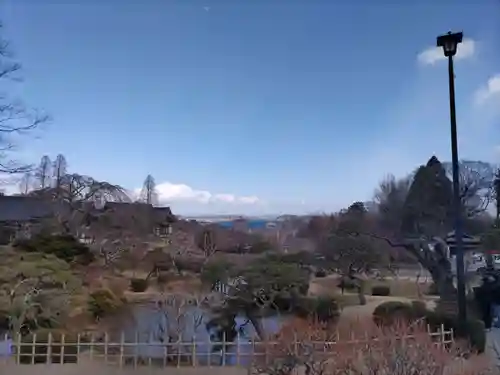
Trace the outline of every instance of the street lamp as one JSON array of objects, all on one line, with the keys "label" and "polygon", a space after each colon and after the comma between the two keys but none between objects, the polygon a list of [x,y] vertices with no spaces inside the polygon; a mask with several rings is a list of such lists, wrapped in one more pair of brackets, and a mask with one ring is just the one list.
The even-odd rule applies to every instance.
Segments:
[{"label": "street lamp", "polygon": [[466,299],[465,292],[463,232],[462,219],[462,211],[459,187],[459,169],[456,120],[455,97],[453,56],[456,55],[458,44],[462,42],[463,36],[463,32],[455,33],[450,32],[437,38],[437,46],[443,48],[444,54],[448,59],[449,87],[450,109],[451,137],[452,159],[453,197],[453,203],[455,226],[456,254],[457,272],[458,309],[460,326],[465,328],[466,316]]}]

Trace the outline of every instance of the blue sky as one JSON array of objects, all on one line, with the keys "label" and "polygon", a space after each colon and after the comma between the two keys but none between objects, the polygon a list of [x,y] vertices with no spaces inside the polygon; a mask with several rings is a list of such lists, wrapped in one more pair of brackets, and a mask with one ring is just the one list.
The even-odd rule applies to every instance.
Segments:
[{"label": "blue sky", "polygon": [[450,158],[447,66],[432,49],[436,36],[449,30],[463,30],[466,38],[456,62],[456,85],[461,157],[497,162],[500,157],[500,5],[496,0],[468,1],[444,1],[386,2],[315,0],[185,0],[179,1],[85,0],[4,0],[0,7],[6,35],[24,67],[24,81],[15,92],[29,104],[48,111],[54,118],[35,139],[26,136],[20,144],[19,157],[34,162],[44,154],[65,154],[71,171],[116,183],[130,189],[140,188],[148,172],[155,177],[162,201],[181,213],[294,213],[336,210],[356,200],[370,200],[378,181],[389,172],[401,177],[436,153],[443,161]]}]

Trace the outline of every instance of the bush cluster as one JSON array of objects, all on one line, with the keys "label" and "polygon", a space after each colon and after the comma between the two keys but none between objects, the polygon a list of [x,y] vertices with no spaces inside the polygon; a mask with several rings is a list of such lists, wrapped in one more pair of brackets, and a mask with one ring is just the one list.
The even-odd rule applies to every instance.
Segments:
[{"label": "bush cluster", "polygon": [[327,275],[325,270],[321,269],[320,269],[315,272],[315,277],[319,278],[323,278]]},{"label": "bush cluster", "polygon": [[378,325],[392,325],[399,322],[410,323],[420,320],[426,323],[431,329],[435,331],[442,328],[446,330],[452,330],[456,338],[460,338],[467,339],[471,347],[475,350],[480,353],[484,352],[486,343],[486,336],[483,321],[476,319],[469,319],[466,323],[466,327],[460,327],[457,316],[449,313],[428,310],[423,302],[419,301],[415,301],[408,303],[397,301],[393,301],[383,303],[376,307],[373,313],[374,322]]},{"label": "bush cluster", "polygon": [[99,319],[106,315],[115,311],[121,306],[121,301],[117,297],[111,290],[107,289],[98,289],[90,294],[90,298],[88,302],[89,312],[93,315],[94,319]]},{"label": "bush cluster", "polygon": [[297,304],[294,308],[294,313],[298,316],[305,319],[312,319],[319,322],[326,323],[336,322],[340,315],[340,310],[339,305],[335,298],[323,296],[317,297],[304,297],[298,300]]},{"label": "bush cluster", "polygon": [[28,239],[19,240],[14,243],[14,247],[22,251],[32,253],[39,252],[37,253],[51,254],[69,263],[75,263],[83,265],[87,265],[94,260],[94,255],[89,248],[70,235],[53,235],[41,234]]},{"label": "bush cluster", "polygon": [[358,289],[358,285],[356,281],[357,280],[350,279],[352,278],[342,277],[338,285],[339,288],[343,290],[349,291],[356,290]]},{"label": "bush cluster", "polygon": [[371,292],[372,296],[388,296],[391,294],[390,287],[385,285],[379,285],[371,287],[373,288]]},{"label": "bush cluster", "polygon": [[148,289],[149,283],[147,279],[137,278],[132,278],[130,281],[130,289],[134,292],[139,293],[144,292]]}]

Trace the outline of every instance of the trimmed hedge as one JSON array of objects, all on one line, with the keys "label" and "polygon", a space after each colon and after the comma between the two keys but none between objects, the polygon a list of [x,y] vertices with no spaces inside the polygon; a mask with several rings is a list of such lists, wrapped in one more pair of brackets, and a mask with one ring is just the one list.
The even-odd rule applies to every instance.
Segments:
[{"label": "trimmed hedge", "polygon": [[315,277],[320,278],[322,278],[326,277],[326,271],[321,269],[315,272]]},{"label": "trimmed hedge", "polygon": [[376,286],[373,286],[371,292],[372,296],[388,296],[391,294],[390,287],[385,285],[380,285]]},{"label": "trimmed hedge", "polygon": [[349,291],[358,289],[358,284],[356,280],[353,280],[349,278],[343,277],[340,281],[338,285],[338,286],[340,289]]},{"label": "trimmed hedge", "polygon": [[141,292],[145,292],[147,289],[149,285],[148,279],[134,278],[130,280],[130,289],[134,292],[140,293]]},{"label": "trimmed hedge", "polygon": [[296,315],[302,318],[312,318],[325,323],[335,322],[340,317],[340,309],[338,303],[334,298],[323,296],[317,297],[304,297],[298,300],[297,305],[293,309]]}]

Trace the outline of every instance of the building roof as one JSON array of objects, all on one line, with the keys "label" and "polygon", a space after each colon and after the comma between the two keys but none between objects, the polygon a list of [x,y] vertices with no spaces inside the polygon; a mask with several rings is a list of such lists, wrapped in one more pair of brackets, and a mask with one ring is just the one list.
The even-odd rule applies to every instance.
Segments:
[{"label": "building roof", "polygon": [[[468,235],[469,234],[464,233],[462,237],[462,240],[464,244],[477,244],[477,245],[481,243],[480,237]],[[456,240],[455,231],[450,231],[447,235],[445,239],[445,240],[448,245],[456,244]]]},{"label": "building roof", "polygon": [[0,221],[28,221],[34,219],[40,219],[52,215],[54,211],[54,208],[50,201],[43,200],[38,198],[23,196],[0,196]]}]

